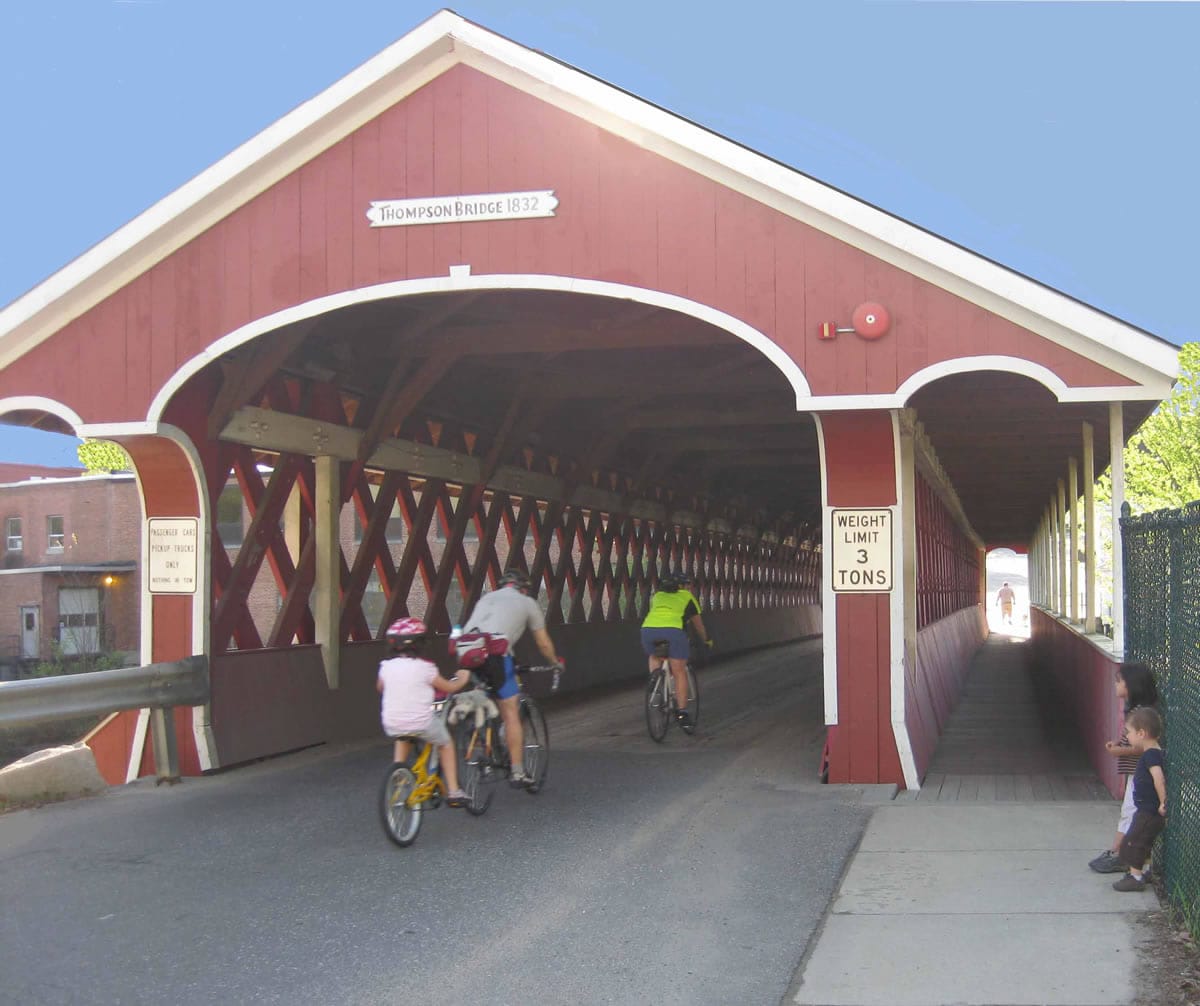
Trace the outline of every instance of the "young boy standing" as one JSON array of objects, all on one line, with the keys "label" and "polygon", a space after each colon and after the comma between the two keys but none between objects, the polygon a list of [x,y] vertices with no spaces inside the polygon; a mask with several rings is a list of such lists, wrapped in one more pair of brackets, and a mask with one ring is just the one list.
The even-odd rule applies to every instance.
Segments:
[{"label": "young boy standing", "polygon": [[1120,848],[1120,858],[1130,871],[1112,886],[1115,890],[1125,892],[1142,890],[1147,886],[1143,868],[1149,859],[1154,842],[1165,826],[1166,796],[1164,757],[1161,748],[1162,720],[1157,711],[1149,707],[1140,707],[1130,713],[1126,722],[1129,745],[1141,752],[1133,778],[1134,816]]}]

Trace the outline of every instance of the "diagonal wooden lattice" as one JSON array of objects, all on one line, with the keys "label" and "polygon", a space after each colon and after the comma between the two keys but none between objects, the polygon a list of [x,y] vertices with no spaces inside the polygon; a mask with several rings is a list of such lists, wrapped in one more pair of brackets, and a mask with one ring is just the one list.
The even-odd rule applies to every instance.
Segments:
[{"label": "diagonal wooden lattice", "polygon": [[[760,541],[516,495],[478,485],[464,486],[398,472],[373,473],[349,463],[342,466],[348,512],[359,534],[341,533],[341,639],[359,642],[380,634],[389,622],[406,614],[420,613],[435,631],[443,631],[511,566],[528,573],[545,604],[549,623],[641,620],[660,577],[668,571],[689,571],[705,609],[732,610],[820,603],[820,522],[802,523],[784,543]],[[258,468],[263,458],[247,448],[222,444],[212,468],[234,472],[250,522],[242,543],[232,560],[213,527],[213,652],[314,642],[314,623],[310,607],[315,571],[314,466],[310,458],[285,454],[273,457],[267,477]],[[268,632],[260,632],[250,614],[249,602],[265,562],[278,593],[278,608]],[[363,604],[373,572],[383,595],[382,617],[372,627]],[[404,541],[397,559],[386,533],[394,512],[403,519]]]}]

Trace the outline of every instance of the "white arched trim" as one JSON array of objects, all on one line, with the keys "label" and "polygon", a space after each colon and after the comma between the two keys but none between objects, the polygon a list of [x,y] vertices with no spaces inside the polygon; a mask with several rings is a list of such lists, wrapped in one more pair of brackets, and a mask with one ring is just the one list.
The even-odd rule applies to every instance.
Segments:
[{"label": "white arched trim", "polygon": [[235,348],[269,331],[353,305],[428,293],[456,293],[498,290],[534,290],[572,293],[632,301],[685,314],[724,330],[757,349],[779,369],[794,390],[798,404],[812,395],[809,384],[795,361],[765,334],[733,316],[707,305],[669,293],[617,283],[553,275],[520,274],[470,275],[467,267],[454,267],[448,276],[397,281],[355,289],[311,300],[255,320],[216,340],[201,353],[184,363],[163,386],[150,405],[147,420],[156,422],[177,390],[200,369]]},{"label": "white arched trim", "polygon": [[[211,527],[206,477],[199,454],[191,438],[181,429],[171,424],[154,422],[130,422],[83,425],[77,428],[80,436],[114,440],[131,437],[157,436],[170,441],[180,448],[190,465],[197,490],[199,525],[203,533],[197,544],[201,549],[198,557],[196,590],[192,599],[192,626],[191,649],[194,654],[208,653],[211,588],[209,580],[210,565],[206,560],[211,548]],[[149,543],[145,499],[140,476],[136,479],[143,518],[140,538],[141,600],[140,660],[143,665],[152,662],[153,626],[149,587]],[[192,728],[201,770],[206,772],[216,767],[216,746],[211,727],[211,707],[206,705],[192,707]],[[143,718],[148,722],[148,711],[142,709],[131,754],[128,781],[135,779],[146,734]]]},{"label": "white arched trim", "polygon": [[1051,391],[1059,401],[1064,401],[1072,391],[1061,378],[1044,366],[1022,358],[1000,355],[980,355],[941,361],[924,368],[911,376],[901,384],[896,393],[901,402],[906,404],[909,398],[922,387],[948,376],[971,372],[998,371],[1018,374],[1029,378],[1041,384]]},{"label": "white arched trim", "polygon": [[1052,371],[1042,365],[1021,358],[1002,355],[980,355],[956,358],[932,364],[907,378],[894,393],[814,396],[799,403],[800,408],[813,411],[857,411],[906,408],[913,393],[926,385],[947,376],[971,372],[999,371],[1021,374],[1047,387],[1060,402],[1086,402],[1161,401],[1171,394],[1172,380],[1165,378],[1134,385],[1070,387]]},{"label": "white arched trim", "polygon": [[52,399],[40,396],[13,396],[0,399],[0,416],[15,411],[40,411],[50,413],[70,424],[77,434],[83,424],[82,418],[73,410],[67,406]]}]

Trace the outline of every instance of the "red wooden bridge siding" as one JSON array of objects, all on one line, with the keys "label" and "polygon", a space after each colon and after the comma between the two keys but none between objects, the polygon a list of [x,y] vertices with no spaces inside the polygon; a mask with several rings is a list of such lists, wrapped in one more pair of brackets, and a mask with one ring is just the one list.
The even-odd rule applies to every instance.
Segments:
[{"label": "red wooden bridge siding", "polygon": [[[1004,353],[1050,366],[1069,384],[1120,385],[1129,380],[795,220],[472,69],[457,66],[347,137],[134,280],[0,373],[0,395],[23,394],[31,388],[74,407],[87,422],[142,419],[154,395],[175,370],[218,338],[255,319],[323,295],[392,280],[445,275],[451,265],[470,264],[474,273],[555,274],[619,282],[678,294],[723,310],[766,332],[797,361],[817,394],[887,392],[927,364],[968,354]],[[552,188],[560,200],[556,217],[535,221],[499,221],[370,229],[364,215],[371,199]],[[820,321],[847,322],[853,307],[868,297],[887,304],[896,322],[888,337],[873,343],[849,337],[820,343],[815,336]]]}]

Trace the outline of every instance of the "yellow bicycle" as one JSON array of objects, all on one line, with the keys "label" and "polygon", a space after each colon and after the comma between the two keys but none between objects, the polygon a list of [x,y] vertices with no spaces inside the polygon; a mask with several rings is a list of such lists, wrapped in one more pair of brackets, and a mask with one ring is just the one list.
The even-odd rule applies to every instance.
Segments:
[{"label": "yellow bicycle", "polygon": [[410,742],[410,753],[407,759],[392,764],[385,775],[381,789],[380,804],[381,823],[388,838],[398,846],[407,847],[415,841],[420,829],[424,812],[439,807],[447,795],[446,785],[438,771],[438,757],[434,744],[419,738],[409,736],[398,738]]}]

